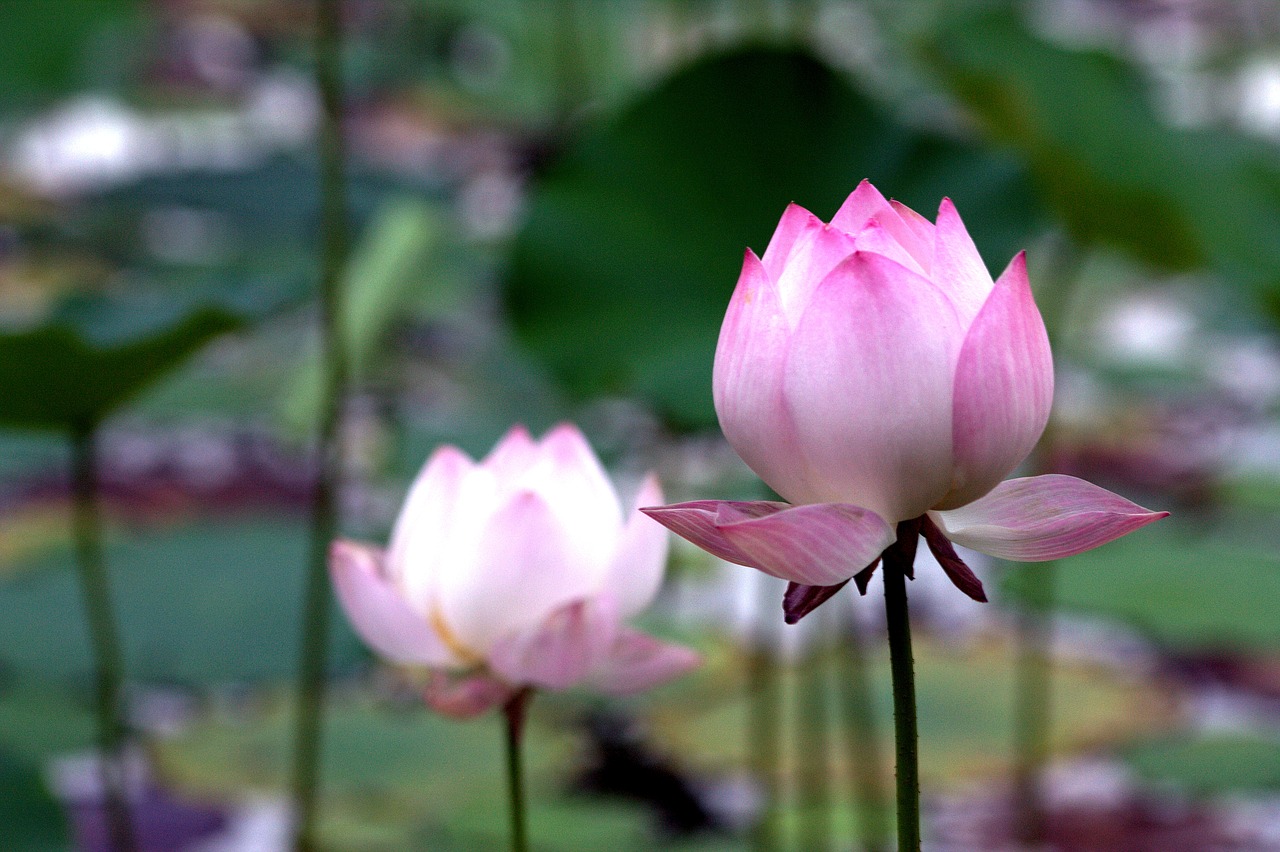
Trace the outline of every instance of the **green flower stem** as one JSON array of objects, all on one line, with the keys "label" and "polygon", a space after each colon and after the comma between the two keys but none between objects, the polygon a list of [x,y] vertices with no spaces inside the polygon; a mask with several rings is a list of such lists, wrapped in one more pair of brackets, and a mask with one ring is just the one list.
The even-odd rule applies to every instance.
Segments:
[{"label": "green flower stem", "polygon": [[122,647],[112,608],[109,582],[102,549],[102,533],[98,497],[96,423],[77,424],[72,431],[73,480],[72,484],[74,541],[84,604],[93,648],[100,770],[111,848],[117,852],[127,852],[137,847],[128,802],[128,790],[123,750],[125,735],[123,691],[124,667]]},{"label": "green flower stem", "polygon": [[753,633],[749,640],[749,653],[746,670],[747,736],[747,755],[751,772],[761,782],[763,803],[760,815],[752,828],[749,844],[753,852],[771,852],[779,848],[777,817],[777,799],[781,752],[781,689],[780,674],[774,653],[773,641],[777,627],[776,601],[772,596],[775,588],[769,583],[758,583],[760,596],[754,617]]},{"label": "green flower stem", "polygon": [[322,106],[322,120],[319,135],[322,252],[319,292],[319,303],[324,374],[316,446],[317,466],[311,525],[311,542],[304,599],[302,644],[297,686],[297,708],[292,785],[296,829],[294,847],[301,852],[316,848],[314,830],[320,758],[320,744],[330,612],[330,593],[327,567],[328,549],[337,529],[337,491],[341,465],[337,437],[347,370],[340,326],[340,286],[349,251],[345,178],[345,151],[341,115],[341,0],[317,0],[316,71]]},{"label": "green flower stem", "polygon": [[899,852],[919,852],[921,844],[919,791],[917,714],[912,651],[906,585],[906,579],[912,568],[918,525],[913,522],[904,522],[899,525],[899,539],[885,551],[882,558],[894,709],[898,843]]},{"label": "green flower stem", "polygon": [[1051,726],[1052,672],[1052,627],[1056,573],[1053,562],[1021,569],[1028,572],[1026,577],[1027,601],[1017,620],[1014,723],[1015,759],[1013,770],[1013,802],[1016,840],[1030,848],[1041,843],[1044,836],[1044,811],[1040,787],[1040,781],[1048,755],[1048,737]]},{"label": "green flower stem", "polygon": [[532,690],[524,689],[511,698],[503,707],[505,727],[506,760],[511,830],[511,852],[524,852],[528,851],[526,800],[522,753],[522,739],[528,703],[533,695]]},{"label": "green flower stem", "polygon": [[889,832],[883,807],[886,800],[881,779],[882,762],[864,640],[851,607],[846,607],[842,618],[846,648],[841,656],[843,664],[840,681],[849,763],[854,774],[854,811],[857,815],[862,845],[867,852],[881,852],[886,848]]}]

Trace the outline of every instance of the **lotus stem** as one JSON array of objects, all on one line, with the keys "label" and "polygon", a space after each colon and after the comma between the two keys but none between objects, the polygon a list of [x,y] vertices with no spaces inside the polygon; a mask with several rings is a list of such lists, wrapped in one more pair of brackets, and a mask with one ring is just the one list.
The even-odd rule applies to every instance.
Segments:
[{"label": "lotus stem", "polygon": [[117,852],[136,850],[136,837],[133,829],[128,798],[128,785],[123,751],[125,728],[123,693],[124,663],[119,633],[112,610],[110,588],[102,547],[102,531],[98,492],[96,423],[77,424],[72,431],[73,480],[72,485],[74,540],[84,605],[93,648],[100,772],[111,848]]},{"label": "lotus stem", "polygon": [[921,845],[918,756],[917,712],[906,583],[907,576],[911,573],[918,527],[914,522],[899,523],[899,538],[883,553],[883,569],[894,710],[898,846],[899,852],[919,852]]},{"label": "lotus stem", "polygon": [[512,852],[524,852],[528,851],[526,800],[523,765],[522,742],[528,703],[533,693],[526,689],[519,692],[503,706],[505,724],[506,763],[508,784],[511,846]]},{"label": "lotus stem", "polygon": [[1056,573],[1052,562],[1037,566],[1024,577],[1028,594],[1017,621],[1016,641],[1018,654],[1015,672],[1014,736],[1015,746],[1012,791],[1016,840],[1029,847],[1039,845],[1044,838],[1045,818],[1041,792],[1041,779],[1048,755],[1048,738],[1051,727],[1053,611]]},{"label": "lotus stem", "polygon": [[341,465],[337,437],[347,369],[340,325],[340,286],[349,250],[345,177],[345,146],[342,127],[341,40],[341,0],[317,0],[316,71],[322,109],[319,143],[322,251],[319,292],[323,379],[316,444],[317,469],[312,508],[311,539],[304,599],[301,653],[297,685],[297,704],[292,791],[295,814],[295,850],[316,849],[314,830],[320,758],[320,745],[330,613],[330,594],[327,568],[328,548],[337,530],[337,491]]}]

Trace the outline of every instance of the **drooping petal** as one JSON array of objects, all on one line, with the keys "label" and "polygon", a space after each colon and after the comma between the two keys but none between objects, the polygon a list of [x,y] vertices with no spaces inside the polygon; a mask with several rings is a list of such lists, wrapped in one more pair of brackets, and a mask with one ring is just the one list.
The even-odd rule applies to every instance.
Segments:
[{"label": "drooping petal", "polygon": [[951,543],[929,517],[925,516],[921,531],[931,552],[947,576],[959,590],[976,601],[984,603],[988,600],[981,581],[958,555]]},{"label": "drooping petal", "polygon": [[776,489],[779,483],[793,483],[794,490],[806,490],[807,473],[796,441],[794,425],[783,394],[783,372],[791,336],[777,290],[758,259],[749,250],[745,254],[743,268],[720,331],[713,369],[713,400],[721,428],[729,442],[750,468]]},{"label": "drooping petal", "polygon": [[456,528],[476,516],[476,505],[463,493],[473,491],[479,483],[475,465],[465,453],[453,446],[442,446],[432,454],[415,480],[394,525],[386,557],[388,570],[405,592],[407,599],[422,613],[428,613],[441,566],[453,564],[448,548],[455,543],[463,544]]},{"label": "drooping petal", "polygon": [[892,526],[871,510],[847,504],[826,503],[797,506],[756,518],[739,515],[722,503],[716,525],[719,531],[734,548],[748,558],[747,564],[772,575],[806,585],[829,586],[849,579],[875,559],[896,537]]},{"label": "drooping petal", "polygon": [[456,676],[440,671],[431,671],[423,691],[424,699],[430,708],[442,715],[459,719],[471,718],[507,702],[515,693],[515,688],[494,677],[484,673],[474,673]]},{"label": "drooping petal", "polygon": [[396,586],[383,576],[383,554],[379,549],[344,540],[336,540],[330,547],[329,568],[338,599],[353,628],[379,655],[396,663],[445,667],[463,663],[432,628],[426,618],[407,603]]},{"label": "drooping petal", "polygon": [[948,197],[941,202],[934,234],[933,266],[931,278],[943,289],[957,306],[963,325],[967,326],[985,302],[994,283],[972,239],[968,233],[954,205]]},{"label": "drooping petal", "polygon": [[442,572],[438,592],[442,616],[461,643],[483,654],[500,638],[540,623],[554,610],[571,601],[593,595],[598,591],[602,572],[595,564],[584,562],[575,529],[567,528],[542,496],[529,490],[513,494],[501,508],[490,516],[476,540],[470,570]]},{"label": "drooping petal", "polygon": [[1024,253],[1018,253],[1002,275],[968,331],[959,355],[955,383],[953,431],[954,451],[954,476],[951,490],[938,505],[942,510],[962,506],[986,494],[1031,452],[1047,424],[1053,399],[1054,369],[1047,333],[1027,279]]},{"label": "drooping petal", "polygon": [[729,504],[739,516],[760,517],[787,509],[789,504],[771,501],[738,502],[705,500],[660,506],[643,507],[639,510],[678,535],[719,558],[739,565],[750,565],[749,557],[738,549],[724,537],[716,525],[722,506]]},{"label": "drooping petal", "polygon": [[634,507],[623,530],[603,585],[617,601],[620,618],[625,620],[645,609],[657,594],[661,585],[669,547],[669,535],[662,525],[639,511],[640,507],[659,505],[663,501],[663,495],[656,476],[650,474],[645,479],[636,497]]},{"label": "drooping petal", "polygon": [[1002,483],[981,499],[955,510],[934,512],[929,515],[948,538],[964,546],[1003,559],[1032,562],[1061,558],[1090,550],[1166,516],[1168,512],[1152,512],[1100,487],[1071,476],[1051,474],[1010,480]]},{"label": "drooping petal", "polygon": [[835,594],[847,584],[848,580],[836,584],[825,586],[815,586],[790,582],[783,598],[784,621],[788,624],[795,624]]},{"label": "drooping petal", "polygon": [[787,207],[761,259],[763,267],[772,281],[777,281],[790,256],[797,239],[808,230],[815,226],[821,227],[823,223],[813,213],[792,202]]},{"label": "drooping petal", "polygon": [[624,628],[618,634],[608,655],[590,678],[592,685],[605,692],[617,695],[625,695],[643,691],[687,673],[701,664],[701,656],[690,648],[662,641],[639,631]]},{"label": "drooping petal", "polygon": [[555,610],[538,624],[502,637],[494,643],[489,658],[489,667],[507,682],[519,685],[532,685],[556,690],[565,689],[579,682],[601,665],[613,647],[619,628],[616,606],[606,598],[576,600]]},{"label": "drooping petal", "polygon": [[955,366],[962,337],[954,309],[947,297],[929,281],[881,255],[858,252],[834,271],[818,288],[792,340],[785,367],[783,391],[795,424],[797,444],[803,456],[803,476],[783,475],[772,478],[753,461],[763,451],[739,445],[726,429],[731,444],[767,483],[792,503],[851,503],[871,509],[890,523],[920,515],[935,504],[950,487],[952,388]]}]

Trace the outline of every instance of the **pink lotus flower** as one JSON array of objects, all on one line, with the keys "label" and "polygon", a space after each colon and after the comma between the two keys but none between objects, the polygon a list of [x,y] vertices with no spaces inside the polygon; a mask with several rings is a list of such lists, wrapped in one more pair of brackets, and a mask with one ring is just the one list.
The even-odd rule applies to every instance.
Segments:
[{"label": "pink lotus flower", "polygon": [[[634,510],[625,516],[616,493],[582,433],[565,423],[536,443],[522,427],[513,428],[480,464],[450,445],[436,450],[417,478],[398,519],[387,551],[344,540],[332,544],[330,568],[339,599],[357,633],[381,656],[395,663],[425,666],[432,671],[425,696],[432,707],[448,715],[468,716],[505,703],[527,688],[564,689],[579,683],[617,694],[640,691],[690,670],[699,660],[695,653],[624,626],[624,621],[647,607],[659,590],[668,549],[667,531]],[[636,506],[662,500],[662,493],[651,474],[639,490]]]},{"label": "pink lotus flower", "polygon": [[899,203],[888,201],[865,180],[827,224],[794,203],[785,212],[762,259],[749,250],[722,327],[714,364],[714,401],[724,435],[745,462],[789,503],[705,501],[642,509],[667,527],[717,556],[807,586],[833,586],[861,573],[862,586],[883,550],[896,540],[898,523],[919,521],[926,540],[959,588],[984,601],[981,585],[950,548],[949,540],[991,555],[1018,561],[1050,560],[1086,551],[1162,517],[1083,480],[1055,475],[1000,481],[1032,451],[1048,421],[1055,380],[1048,338],[1027,279],[1024,255],[1019,253],[994,283],[950,199],[943,199],[935,224]]}]

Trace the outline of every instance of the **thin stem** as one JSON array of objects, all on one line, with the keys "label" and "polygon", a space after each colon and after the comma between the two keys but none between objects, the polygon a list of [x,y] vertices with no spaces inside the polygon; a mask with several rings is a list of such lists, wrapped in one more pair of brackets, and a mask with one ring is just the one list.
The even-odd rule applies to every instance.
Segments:
[{"label": "thin stem", "polygon": [[899,852],[919,852],[921,844],[919,793],[917,715],[912,652],[906,585],[907,576],[912,570],[911,558],[914,552],[918,526],[912,522],[904,522],[899,525],[899,539],[883,553],[883,573],[894,707],[898,844]]},{"label": "thin stem", "polygon": [[1015,697],[1014,720],[1015,758],[1013,773],[1013,799],[1016,839],[1024,846],[1035,848],[1044,840],[1045,818],[1040,782],[1048,754],[1048,737],[1051,725],[1052,673],[1051,669],[1052,621],[1056,573],[1053,563],[1044,563],[1029,571],[1026,577],[1028,595],[1025,608],[1020,612],[1017,623],[1017,643],[1018,655],[1015,672]]},{"label": "thin stem", "polygon": [[845,727],[848,758],[854,777],[854,810],[857,815],[863,848],[869,852],[881,852],[885,847],[889,833],[883,806],[886,801],[881,779],[882,763],[864,640],[851,607],[845,607],[845,631],[846,647],[842,659],[844,663],[841,681],[841,695],[846,723]]},{"label": "thin stem", "polygon": [[522,738],[527,708],[532,692],[526,689],[518,693],[504,705],[506,755],[512,852],[528,852],[527,820],[522,748]]},{"label": "thin stem", "polygon": [[757,578],[760,597],[755,608],[746,674],[747,726],[747,755],[751,770],[762,786],[763,809],[751,832],[750,847],[754,852],[771,852],[779,848],[776,816],[779,775],[781,729],[780,724],[781,699],[779,672],[772,646],[777,620],[771,593],[774,587],[763,578]]},{"label": "thin stem", "polygon": [[342,125],[341,42],[341,0],[317,0],[316,71],[322,106],[322,120],[319,135],[322,257],[319,292],[319,304],[324,381],[316,442],[317,469],[312,508],[311,541],[304,599],[301,657],[297,685],[297,708],[292,785],[296,824],[295,849],[315,849],[314,827],[319,773],[325,669],[330,611],[330,595],[327,573],[328,548],[337,530],[337,490],[341,464],[336,439],[347,370],[340,325],[340,284],[348,253],[344,141]]},{"label": "thin stem", "polygon": [[74,539],[83,599],[93,650],[99,748],[99,762],[111,847],[118,852],[136,849],[136,842],[130,813],[123,749],[125,738],[123,695],[124,662],[119,634],[112,609],[110,589],[102,548],[102,532],[98,498],[96,423],[77,424],[72,433],[73,477],[72,487]]}]

